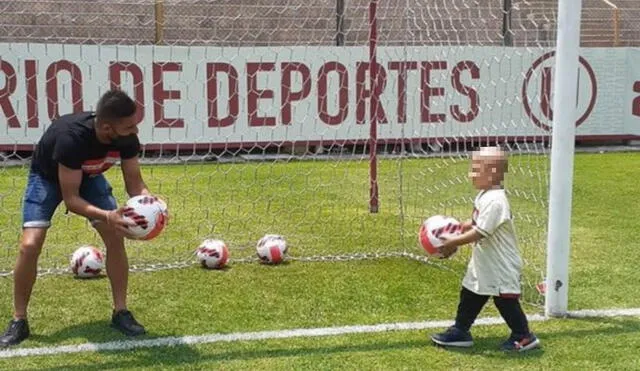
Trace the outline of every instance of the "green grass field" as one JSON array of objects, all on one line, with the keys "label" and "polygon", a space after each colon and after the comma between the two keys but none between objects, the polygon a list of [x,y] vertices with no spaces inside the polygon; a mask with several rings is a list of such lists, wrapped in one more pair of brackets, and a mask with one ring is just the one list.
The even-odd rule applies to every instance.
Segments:
[{"label": "green grass field", "polygon": [[[474,193],[466,178],[466,160],[416,159],[380,161],[381,213],[367,213],[368,171],[366,162],[304,162],[146,166],[142,169],[151,189],[166,197],[173,212],[170,226],[162,236],[150,243],[132,243],[129,248],[133,263],[186,261],[201,238],[215,236],[228,240],[233,257],[251,257],[255,241],[266,232],[285,234],[294,256],[349,254],[361,252],[417,252],[415,234],[421,219],[437,212],[467,218]],[[295,261],[275,267],[251,263],[237,263],[222,271],[202,270],[195,264],[188,268],[131,274],[130,281],[130,307],[149,332],[145,338],[413,321],[453,319],[460,283],[468,255],[468,250],[447,261],[428,263],[398,258],[323,263]],[[268,340],[143,349],[126,352],[106,352],[0,359],[0,369],[213,369],[563,369],[631,369],[640,367],[634,350],[640,346],[638,318],[607,318],[583,320],[556,320],[532,323],[545,348],[524,357],[504,354],[496,349],[509,330],[503,325],[473,328],[477,347],[467,351],[447,351],[430,345],[423,330],[303,339]],[[637,166],[640,155],[629,153],[577,155],[575,167],[569,309],[626,308],[640,307],[639,273],[635,268],[640,252],[635,232],[640,215],[634,191],[640,172]],[[20,347],[41,347],[121,340],[121,336],[107,327],[110,310],[110,295],[107,278],[83,281],[64,275],[42,276],[36,284],[30,310],[30,321],[34,335]],[[544,275],[546,219],[546,157],[513,156],[508,184],[526,261],[527,314],[540,313],[539,296],[529,287]],[[24,185],[24,168],[0,169],[0,203],[5,212],[0,219],[1,269],[10,270],[13,263],[20,222],[19,204]],[[43,268],[65,265],[67,257],[80,243],[99,243],[82,218],[65,215],[59,210],[43,256]],[[9,320],[12,304],[12,279],[0,277],[0,310]],[[109,174],[120,200],[124,199],[119,173],[112,169]],[[497,316],[496,310],[489,304],[481,316]]]},{"label": "green grass field", "polygon": [[[439,212],[467,220],[471,212],[471,201],[475,194],[466,176],[469,165],[465,158],[382,160],[379,165],[380,213],[372,214],[368,212],[369,192],[368,161],[329,161],[226,163],[207,163],[190,165],[145,166],[144,176],[151,190],[167,200],[172,215],[170,225],[161,237],[151,242],[132,242],[128,245],[132,264],[145,264],[186,260],[204,237],[222,238],[229,244],[233,258],[253,257],[256,241],[266,233],[277,233],[286,236],[293,256],[333,255],[337,254],[407,252],[417,253],[416,234],[420,221]],[[514,211],[520,217],[518,222],[523,250],[531,264],[539,265],[546,226],[545,186],[546,157],[528,156],[513,156],[509,187],[514,193],[512,199]],[[0,198],[0,206],[5,211],[0,217],[0,237],[3,242],[0,259],[0,270],[9,271],[13,265],[21,224],[21,200],[28,168],[0,168],[0,189],[5,190]],[[101,244],[98,236],[83,218],[70,214],[61,206],[57,211],[43,251],[42,268],[67,266],[70,254],[81,244]],[[121,203],[126,200],[121,174],[115,169],[106,173],[114,187],[114,192]]]}]

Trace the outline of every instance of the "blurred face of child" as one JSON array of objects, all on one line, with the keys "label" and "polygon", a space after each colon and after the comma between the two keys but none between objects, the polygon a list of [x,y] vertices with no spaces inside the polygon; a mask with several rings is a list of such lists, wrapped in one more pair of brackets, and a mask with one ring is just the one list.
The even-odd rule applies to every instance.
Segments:
[{"label": "blurred face of child", "polygon": [[486,164],[483,159],[478,156],[474,155],[471,162],[471,169],[469,175],[473,185],[477,189],[484,189],[488,188],[489,184],[489,173]]},{"label": "blurred face of child", "polygon": [[504,176],[503,171],[503,159],[499,155],[487,154],[483,154],[476,152],[472,155],[471,168],[469,176],[475,188],[480,190],[485,189],[489,189],[495,186],[500,186]]}]

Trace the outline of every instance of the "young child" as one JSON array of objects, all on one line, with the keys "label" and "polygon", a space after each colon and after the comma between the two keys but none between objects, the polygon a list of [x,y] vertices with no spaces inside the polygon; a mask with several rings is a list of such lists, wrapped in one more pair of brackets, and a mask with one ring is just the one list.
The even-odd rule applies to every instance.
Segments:
[{"label": "young child", "polygon": [[474,242],[472,255],[462,286],[455,324],[444,332],[430,336],[432,341],[438,345],[457,347],[472,347],[473,340],[469,330],[488,299],[492,296],[495,305],[511,330],[511,335],[502,345],[502,349],[508,351],[525,351],[539,347],[541,342],[530,332],[527,319],[519,303],[522,260],[520,256],[510,206],[502,184],[507,169],[507,159],[505,153],[497,147],[484,147],[472,154],[470,177],[474,186],[479,192],[475,199],[472,220],[463,224],[462,234],[442,238],[444,244],[441,248],[442,254],[447,257],[454,253],[459,246]]}]

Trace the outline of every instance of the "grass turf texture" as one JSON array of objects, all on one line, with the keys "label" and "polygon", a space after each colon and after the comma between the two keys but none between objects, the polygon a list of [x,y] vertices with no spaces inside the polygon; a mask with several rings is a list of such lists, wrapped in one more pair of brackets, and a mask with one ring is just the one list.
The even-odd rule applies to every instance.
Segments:
[{"label": "grass turf texture", "polygon": [[[198,235],[216,233],[229,240],[245,241],[245,255],[251,255],[254,241],[278,220],[290,220],[282,231],[303,253],[414,249],[417,225],[424,216],[444,210],[461,218],[468,214],[470,205],[461,202],[475,193],[466,182],[467,161],[412,160],[383,162],[380,175],[383,212],[372,216],[366,212],[367,172],[365,163],[299,163],[144,167],[151,189],[160,188],[175,210],[191,210],[175,216],[168,232],[151,245],[135,244],[131,248],[134,259],[142,259],[151,249],[167,260],[192,249]],[[450,261],[427,264],[401,259],[330,263],[294,262],[276,267],[238,263],[223,271],[209,271],[197,268],[131,274],[130,305],[139,320],[147,326],[151,337],[254,331],[453,318],[466,257],[465,252]],[[625,351],[640,345],[633,335],[640,326],[640,320],[618,319],[556,321],[531,324],[545,344],[545,350],[518,361],[495,350],[508,331],[505,325],[473,329],[479,346],[468,352],[446,352],[429,346],[423,331],[347,336],[319,339],[296,339],[136,350],[124,353],[84,354],[0,360],[0,368],[19,367],[77,368],[152,367],[154,360],[167,367],[284,368],[292,365],[296,368],[417,368],[427,365],[438,368],[472,368],[545,366],[594,368],[629,364],[633,361]],[[635,264],[640,254],[634,229],[640,213],[634,194],[638,154],[576,155],[572,238],[570,309],[640,307]],[[110,311],[110,295],[107,278],[80,282],[68,276],[46,276],[38,280],[29,312],[34,335],[23,346],[32,347],[119,340],[120,336],[106,326]],[[544,262],[543,237],[525,238],[541,222],[545,229],[544,206],[530,196],[543,194],[538,183],[526,174],[527,169],[542,170],[546,165],[543,158],[528,157],[512,160],[510,186],[527,196],[512,197],[514,211],[543,220],[519,223],[519,234],[531,245],[529,261]],[[80,217],[65,217],[59,214],[56,227],[59,231],[45,249],[50,249],[49,261],[72,252],[74,246],[92,236]],[[3,169],[2,189],[8,189],[1,201],[5,210],[3,236],[11,235],[19,225],[15,212],[23,186],[22,169]],[[0,278],[0,313],[11,314],[12,280]],[[323,216],[320,231],[296,219],[305,216]],[[396,205],[400,193],[404,198],[404,225],[397,209],[385,211],[384,205]],[[10,266],[16,246],[6,246],[2,263]],[[187,221],[209,211],[207,222],[192,226]],[[434,206],[422,200],[435,194],[443,204]],[[400,166],[404,175],[403,188],[395,185]],[[307,185],[318,192],[307,194],[299,183],[306,179]],[[317,184],[334,184],[336,180],[348,184],[342,187],[321,187]],[[498,315],[489,304],[482,315]],[[439,179],[451,180],[449,187],[440,186]],[[322,244],[322,240],[340,241],[340,245]],[[119,178],[113,175],[114,188],[119,189]],[[276,209],[278,202],[287,202],[285,209]],[[526,306],[527,313],[534,313],[538,308]],[[203,176],[213,172],[212,181]],[[541,274],[538,268],[529,275]]]},{"label": "grass turf texture", "polygon": [[185,347],[139,349],[131,352],[108,352],[23,358],[0,361],[0,367],[15,370],[100,370],[111,369],[164,370],[222,369],[227,370],[333,370],[338,369],[471,370],[564,370],[585,369],[628,370],[640,367],[635,349],[640,346],[640,338],[636,335],[640,328],[640,320],[628,318],[609,318],[594,320],[558,320],[536,324],[537,333],[544,339],[544,348],[527,354],[510,354],[495,350],[505,337],[502,326],[479,327],[474,330],[475,348],[463,350],[447,350],[433,346],[427,342],[423,331],[412,331],[319,338],[274,340],[249,342],[207,344]]},{"label": "grass turf texture", "polygon": [[[131,264],[170,262],[187,259],[204,237],[223,238],[231,249],[231,258],[254,256],[256,241],[266,233],[284,234],[290,244],[292,255],[299,256],[408,251],[418,253],[416,234],[421,220],[436,213],[443,213],[463,219],[470,217],[472,207],[471,200],[475,194],[466,175],[469,165],[467,159],[440,159],[382,160],[379,167],[380,199],[381,211],[375,215],[368,212],[369,182],[367,161],[325,161],[182,165],[176,166],[145,166],[142,171],[150,190],[167,200],[172,215],[169,226],[161,237],[149,242],[129,242],[128,247]],[[509,186],[515,193],[512,198],[514,210],[519,217],[518,225],[525,253],[530,255],[532,264],[539,257],[543,242],[546,212],[544,207],[546,157],[514,156]],[[8,272],[13,266],[21,223],[21,199],[26,180],[27,168],[0,168],[0,206],[4,212],[0,216],[0,237],[3,242],[0,269]],[[66,266],[70,254],[81,244],[102,245],[99,237],[82,217],[65,213],[65,206],[59,206],[41,256],[41,267]],[[121,204],[126,200],[121,174],[116,168],[106,173]]]}]

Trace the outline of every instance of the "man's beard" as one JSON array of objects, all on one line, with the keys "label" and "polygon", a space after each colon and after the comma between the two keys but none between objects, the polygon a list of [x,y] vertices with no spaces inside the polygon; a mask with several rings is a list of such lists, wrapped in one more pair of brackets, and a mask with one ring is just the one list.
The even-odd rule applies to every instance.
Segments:
[{"label": "man's beard", "polygon": [[125,144],[131,140],[134,136],[135,135],[119,136],[119,135],[112,139],[111,140],[111,144],[117,146]]}]

